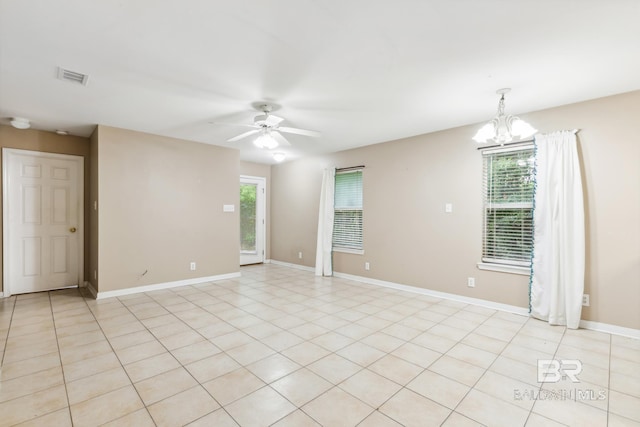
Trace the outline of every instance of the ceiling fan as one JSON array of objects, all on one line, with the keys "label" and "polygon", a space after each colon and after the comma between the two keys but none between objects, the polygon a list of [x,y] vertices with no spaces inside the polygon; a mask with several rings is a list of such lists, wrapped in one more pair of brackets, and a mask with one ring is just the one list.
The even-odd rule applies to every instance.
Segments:
[{"label": "ceiling fan", "polygon": [[272,149],[280,145],[290,146],[290,142],[280,133],[287,133],[313,137],[319,137],[322,133],[315,131],[283,126],[279,125],[284,119],[280,117],[270,114],[273,108],[271,104],[260,104],[255,106],[263,113],[254,117],[253,124],[242,124],[218,123],[222,124],[254,128],[253,129],[231,138],[226,142],[235,142],[253,135],[259,135],[253,143],[260,148]]}]

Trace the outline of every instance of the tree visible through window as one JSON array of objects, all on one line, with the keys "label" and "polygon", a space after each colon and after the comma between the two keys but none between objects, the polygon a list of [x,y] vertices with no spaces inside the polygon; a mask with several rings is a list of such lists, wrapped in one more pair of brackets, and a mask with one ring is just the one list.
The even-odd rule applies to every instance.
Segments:
[{"label": "tree visible through window", "polygon": [[241,251],[256,251],[256,207],[257,185],[253,184],[241,184],[240,189],[240,237]]},{"label": "tree visible through window", "polygon": [[362,250],[363,246],[362,195],[362,170],[337,172],[335,178],[334,215],[333,244],[334,249],[355,250]]},{"label": "tree visible through window", "polygon": [[524,148],[513,148],[490,151],[483,153],[484,160],[483,175],[484,226],[483,241],[483,262],[521,266],[530,266],[533,232],[534,159],[534,149],[529,146]]}]

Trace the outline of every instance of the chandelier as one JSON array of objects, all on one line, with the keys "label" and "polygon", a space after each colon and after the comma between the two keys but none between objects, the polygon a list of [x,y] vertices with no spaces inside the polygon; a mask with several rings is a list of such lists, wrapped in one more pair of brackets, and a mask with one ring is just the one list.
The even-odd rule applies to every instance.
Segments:
[{"label": "chandelier", "polygon": [[512,141],[514,138],[521,139],[527,138],[535,134],[538,131],[526,122],[515,116],[505,115],[504,107],[505,94],[510,92],[511,88],[504,88],[496,91],[497,95],[501,95],[499,102],[497,116],[480,128],[473,138],[473,140],[479,143],[484,143],[492,141],[501,145]]}]

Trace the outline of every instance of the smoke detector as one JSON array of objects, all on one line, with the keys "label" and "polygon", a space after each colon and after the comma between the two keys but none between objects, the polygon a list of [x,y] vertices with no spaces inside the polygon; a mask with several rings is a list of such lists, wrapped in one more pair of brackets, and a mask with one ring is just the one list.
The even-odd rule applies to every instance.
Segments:
[{"label": "smoke detector", "polygon": [[31,126],[30,122],[28,119],[19,117],[15,117],[11,119],[10,123],[14,128],[21,129],[29,129]]}]

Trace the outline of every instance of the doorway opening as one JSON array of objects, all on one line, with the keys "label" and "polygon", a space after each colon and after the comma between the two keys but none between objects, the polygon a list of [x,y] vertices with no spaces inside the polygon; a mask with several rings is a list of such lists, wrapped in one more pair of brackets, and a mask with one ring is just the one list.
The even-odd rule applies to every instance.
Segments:
[{"label": "doorway opening", "polygon": [[240,179],[240,265],[245,265],[263,263],[265,259],[265,245],[266,235],[265,216],[266,211],[265,192],[265,187],[266,179],[263,177],[241,176]]}]

